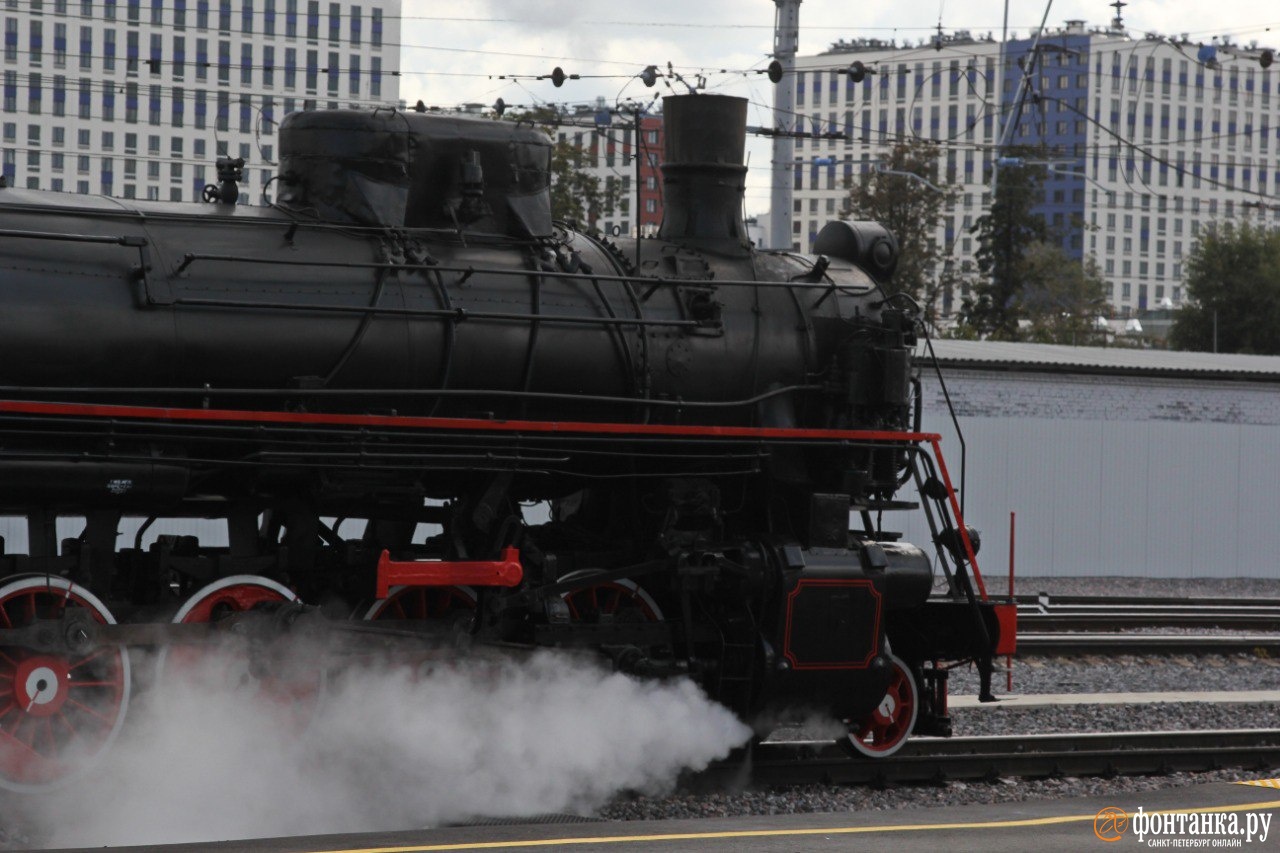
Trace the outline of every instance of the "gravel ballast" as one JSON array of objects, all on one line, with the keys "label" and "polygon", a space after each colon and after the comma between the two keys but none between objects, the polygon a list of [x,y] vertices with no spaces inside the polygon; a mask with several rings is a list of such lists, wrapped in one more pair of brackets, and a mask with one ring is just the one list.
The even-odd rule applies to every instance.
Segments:
[{"label": "gravel ballast", "polygon": [[[1013,691],[1006,691],[1006,674],[999,670],[992,681],[994,694],[1104,693],[1178,691],[1280,690],[1280,660],[1248,655],[1196,655],[1192,656],[1113,657],[1095,656],[1013,659]],[[950,695],[972,695],[978,692],[977,672],[971,666],[952,671],[949,683]]]},{"label": "gravel ballast", "polygon": [[618,798],[598,814],[609,820],[657,820],[830,812],[860,812],[980,804],[1012,803],[1036,800],[1094,796],[1113,797],[1147,791],[1214,782],[1231,782],[1277,775],[1280,769],[1268,774],[1228,770],[1199,773],[1177,773],[1168,775],[1101,778],[1002,779],[992,782],[961,782],[881,788],[817,785],[708,794]]}]

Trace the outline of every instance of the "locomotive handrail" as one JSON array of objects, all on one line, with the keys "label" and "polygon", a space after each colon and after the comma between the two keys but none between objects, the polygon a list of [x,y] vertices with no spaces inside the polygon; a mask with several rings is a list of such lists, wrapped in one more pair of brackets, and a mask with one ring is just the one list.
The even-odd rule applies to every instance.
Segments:
[{"label": "locomotive handrail", "polygon": [[[174,271],[175,275],[183,273],[196,261],[292,266],[314,266],[355,269],[386,269],[393,270],[454,272],[470,276],[477,274],[512,276],[516,277],[533,276],[557,278],[572,280],[622,282],[627,283],[646,282],[658,285],[685,285],[778,288],[790,290],[804,290],[809,289],[830,290],[833,285],[825,283],[705,279],[684,279],[635,275],[631,276],[593,273],[574,273],[552,270],[425,264],[400,264],[385,262],[361,262],[279,258],[259,258],[246,256],[187,253]],[[843,284],[835,287],[847,288],[855,285]],[[875,288],[867,286],[867,293]]]},{"label": "locomotive handrail", "polygon": [[139,266],[132,271],[136,278],[141,281],[149,302],[156,304],[167,304],[172,301],[167,292],[168,288],[164,284],[160,285],[162,293],[153,292],[148,276],[151,266],[148,248],[150,243],[146,237],[138,236],[113,236],[31,231],[11,229],[0,229],[0,237],[13,237],[25,239],[88,243],[106,245],[116,245],[128,248],[137,248],[139,255]]},{"label": "locomotive handrail", "polygon": [[931,339],[926,328],[924,334],[926,344],[934,370],[939,382],[961,449],[960,488],[960,508],[963,513],[966,490],[967,445],[950,397],[949,392],[934,350]]},{"label": "locomotive handrail", "polygon": [[241,396],[342,397],[358,396],[363,397],[451,397],[478,396],[539,399],[599,403],[643,404],[679,408],[730,408],[754,405],[767,399],[791,393],[825,390],[825,386],[809,384],[785,386],[767,391],[749,398],[724,401],[691,401],[680,399],[673,400],[656,398],[644,399],[625,397],[483,389],[375,389],[363,388],[341,389],[258,388],[172,387],[96,387],[42,386],[0,386],[0,394],[101,394],[115,396],[167,394],[204,397],[219,395]]},{"label": "locomotive handrail", "polygon": [[109,244],[131,247],[146,246],[147,242],[146,237],[128,236],[112,236],[30,231],[21,230],[3,229],[0,233],[0,237],[20,237],[26,239],[37,239],[61,241]]},{"label": "locomotive handrail", "polygon": [[646,326],[707,328],[708,324],[693,320],[664,320],[617,317],[587,317],[574,315],[528,314],[472,311],[464,308],[444,309],[419,309],[369,306],[268,302],[259,302],[248,300],[227,300],[181,297],[171,303],[178,306],[221,308],[279,310],[330,313],[424,317],[437,317],[460,322],[469,320],[536,321],[609,326]]}]

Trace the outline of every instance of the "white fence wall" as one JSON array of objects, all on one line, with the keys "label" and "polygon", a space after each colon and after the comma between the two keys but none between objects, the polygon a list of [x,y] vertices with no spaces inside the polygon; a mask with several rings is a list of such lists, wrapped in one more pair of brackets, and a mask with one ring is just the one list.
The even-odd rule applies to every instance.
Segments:
[{"label": "white fence wall", "polygon": [[[996,590],[1003,591],[1008,570],[1009,514],[1017,512],[1016,570],[1018,575],[1101,575],[1167,577],[1272,577],[1280,575],[1280,525],[1274,502],[1280,493],[1280,386],[1265,384],[984,371],[950,371],[944,374],[968,445],[966,520],[984,533],[979,564]],[[926,376],[924,429],[944,434],[943,446],[954,480],[959,480],[960,450],[937,380]],[[909,541],[926,544],[930,538],[922,515],[913,512],[903,528]]]}]

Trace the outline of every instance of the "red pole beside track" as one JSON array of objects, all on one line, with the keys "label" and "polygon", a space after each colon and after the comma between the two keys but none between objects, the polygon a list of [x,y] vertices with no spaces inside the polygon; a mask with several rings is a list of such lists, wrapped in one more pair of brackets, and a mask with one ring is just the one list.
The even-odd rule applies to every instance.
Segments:
[{"label": "red pole beside track", "polygon": [[[1008,592],[1010,600],[1014,600],[1015,585],[1014,581],[1015,569],[1015,550],[1016,512],[1011,511],[1010,516],[1009,575]],[[1011,692],[1013,688],[1012,669],[1012,655],[1008,655],[1006,659],[1007,667],[1007,691]]]}]

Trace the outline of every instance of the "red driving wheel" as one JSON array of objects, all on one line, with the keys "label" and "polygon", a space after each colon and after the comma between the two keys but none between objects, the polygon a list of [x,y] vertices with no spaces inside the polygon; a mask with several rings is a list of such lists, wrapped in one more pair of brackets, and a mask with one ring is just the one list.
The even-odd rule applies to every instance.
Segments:
[{"label": "red driving wheel", "polygon": [[[247,657],[234,650],[220,649],[211,653],[208,648],[200,646],[175,646],[161,650],[157,671],[162,677],[166,669],[207,689],[231,691],[248,699],[263,699],[267,706],[279,709],[289,723],[302,730],[310,723],[323,695],[326,679],[323,669],[308,665],[305,661],[273,660],[280,670],[264,673],[255,669]],[[171,621],[182,624],[209,623],[268,604],[297,602],[297,596],[285,586],[269,578],[251,575],[236,575],[218,580],[198,590],[184,604]]]},{"label": "red driving wheel", "polygon": [[[620,579],[607,581],[561,594],[574,622],[596,622],[603,621],[659,622],[664,619],[661,609],[651,596],[630,579]],[[559,579],[560,583],[577,579],[595,574],[590,569],[567,574]]]},{"label": "red driving wheel", "polygon": [[847,743],[859,754],[874,758],[886,757],[895,753],[905,744],[914,726],[918,712],[918,694],[914,677],[910,667],[894,655],[886,653],[893,671],[884,695],[874,710],[861,720],[850,723]]},{"label": "red driving wheel", "polygon": [[[45,790],[63,784],[89,769],[108,750],[125,717],[130,691],[130,667],[126,649],[107,646],[72,655],[37,653],[17,647],[0,647],[0,788],[25,792]],[[27,575],[0,582],[0,628],[22,628],[37,619],[59,619],[69,610],[83,610],[99,624],[115,624],[111,613],[93,594],[61,577]]]}]

